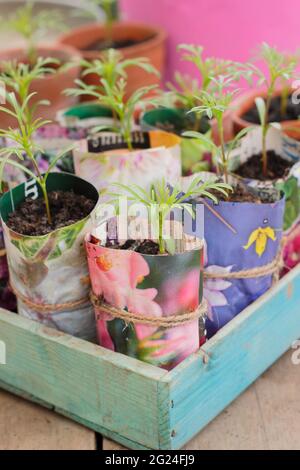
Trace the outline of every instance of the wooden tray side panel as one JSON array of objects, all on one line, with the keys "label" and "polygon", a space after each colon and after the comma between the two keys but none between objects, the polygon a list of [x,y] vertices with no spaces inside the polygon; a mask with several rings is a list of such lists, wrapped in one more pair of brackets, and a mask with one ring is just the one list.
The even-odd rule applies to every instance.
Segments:
[{"label": "wooden tray side panel", "polygon": [[157,396],[159,379],[167,373],[149,365],[53,330],[9,312],[0,310],[0,340],[6,344],[7,365],[0,365],[0,384],[4,387],[40,402],[51,405],[55,410],[111,437],[124,443],[124,438],[138,447],[159,448],[159,417]]},{"label": "wooden tray side panel", "polygon": [[[173,405],[171,409],[170,426],[172,437],[171,449],[179,449],[201,430],[237,397],[281,356],[286,351],[291,347],[292,343],[300,337],[300,266],[287,276],[274,288],[237,317],[204,346],[202,351],[192,356],[162,380],[170,384],[170,398]],[[203,353],[208,354],[208,363],[205,363]]]}]

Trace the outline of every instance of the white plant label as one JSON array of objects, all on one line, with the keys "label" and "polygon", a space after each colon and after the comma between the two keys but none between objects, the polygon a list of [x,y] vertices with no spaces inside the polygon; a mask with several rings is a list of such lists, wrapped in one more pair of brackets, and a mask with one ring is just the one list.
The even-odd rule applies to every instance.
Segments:
[{"label": "white plant label", "polygon": [[38,188],[35,180],[30,180],[25,183],[25,198],[27,198],[29,197],[34,200],[38,198],[39,194],[38,192]]}]

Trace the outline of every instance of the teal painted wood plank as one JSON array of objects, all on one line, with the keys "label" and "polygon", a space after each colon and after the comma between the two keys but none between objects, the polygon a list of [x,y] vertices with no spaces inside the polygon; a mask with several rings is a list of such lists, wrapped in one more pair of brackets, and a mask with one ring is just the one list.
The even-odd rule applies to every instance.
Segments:
[{"label": "teal painted wood plank", "polygon": [[289,349],[293,341],[300,338],[300,267],[292,272],[275,287],[237,317],[204,346],[203,350],[210,356],[207,365],[203,361],[203,353],[199,352],[189,358],[161,380],[170,385],[170,398],[174,405],[170,412],[170,423],[172,435],[172,449],[178,449],[191,439],[238,396],[285,352]]},{"label": "teal painted wood plank", "polygon": [[153,448],[159,448],[159,423],[157,393],[159,381],[167,372],[152,366],[81,340],[74,338],[8,312],[0,311],[0,340],[5,342],[7,350],[7,365],[0,365],[0,380],[9,385],[53,406],[69,415],[73,415],[111,433],[115,433],[142,446]]},{"label": "teal painted wood plank", "polygon": [[146,364],[45,327],[5,311],[0,311],[0,341],[5,341],[7,348],[7,366],[0,365],[0,386],[44,405],[130,448],[139,449],[178,449],[187,442],[232,401],[282,354],[289,348],[292,342],[300,336],[300,266],[262,298],[235,319],[202,348],[210,358],[208,364],[203,363],[203,351],[193,355],[169,373]]},{"label": "teal painted wood plank", "polygon": [[26,400],[30,401],[50,410],[62,415],[104,436],[117,442],[126,447],[137,450],[149,450],[149,448],[138,444],[123,437],[116,433],[110,431],[104,428],[68,412],[55,407],[51,404],[37,399],[32,395],[26,393],[22,390],[20,390],[10,385],[0,381],[0,388],[20,397]]}]

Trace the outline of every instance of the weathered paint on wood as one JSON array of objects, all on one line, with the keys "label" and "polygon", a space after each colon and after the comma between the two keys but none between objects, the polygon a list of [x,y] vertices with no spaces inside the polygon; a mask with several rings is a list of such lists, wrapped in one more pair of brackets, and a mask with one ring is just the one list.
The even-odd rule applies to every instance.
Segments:
[{"label": "weathered paint on wood", "polygon": [[[292,364],[292,356],[295,351],[290,350],[281,358],[251,386],[217,417],[190,441],[184,446],[184,450],[291,450],[300,450],[300,402],[299,398],[300,376],[300,365]],[[103,442],[103,450],[125,450],[122,446],[104,437]]]},{"label": "weathered paint on wood", "polygon": [[94,423],[95,427],[101,431],[105,428],[109,433],[113,432],[147,447],[159,447],[158,426],[157,390],[159,378],[164,375],[165,371],[112,352],[93,344],[77,339],[5,311],[0,311],[0,339],[6,343],[7,351],[7,365],[0,365],[0,380],[14,388],[47,403],[69,415],[76,415],[79,421]]},{"label": "weathered paint on wood", "polygon": [[[192,356],[162,379],[170,385],[170,398],[174,405],[170,413],[172,436],[172,448],[179,448],[192,438],[199,430],[203,428],[238,396],[258,377],[267,369],[285,352],[290,348],[294,340],[300,337],[300,310],[299,306],[300,290],[300,267],[292,272],[275,287],[247,309],[224,328],[210,341],[203,346],[203,350]],[[209,358],[207,365],[203,361],[203,351]]]},{"label": "weathered paint on wood", "polygon": [[[198,352],[190,357],[170,373],[50,329],[5,311],[0,311],[0,339],[7,343],[7,365],[0,367],[0,379],[3,387],[38,401],[129,448],[145,448],[176,449],[184,445],[241,393],[300,337],[300,267],[291,273],[273,289],[235,319],[221,331]],[[208,364],[203,363],[203,352],[209,356]]]}]

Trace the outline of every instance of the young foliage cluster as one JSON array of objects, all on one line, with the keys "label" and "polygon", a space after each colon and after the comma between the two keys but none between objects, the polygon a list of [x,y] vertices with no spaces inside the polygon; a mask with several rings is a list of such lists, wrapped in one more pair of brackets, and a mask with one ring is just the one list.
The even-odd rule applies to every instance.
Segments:
[{"label": "young foliage cluster", "polygon": [[[159,76],[158,72],[149,62],[147,58],[128,59],[123,60],[123,55],[114,49],[110,49],[98,59],[90,63],[86,61],[82,61],[83,71],[83,76],[94,74],[98,76],[100,82],[96,85],[89,85],[81,80],[74,81],[78,88],[65,90],[68,96],[74,96],[78,97],[83,95],[92,97],[101,105],[111,109],[115,120],[113,127],[98,127],[94,129],[94,133],[104,130],[110,130],[121,134],[129,149],[132,150],[131,138],[131,134],[134,112],[137,105],[141,105],[148,95],[157,88],[155,85],[143,87],[133,92],[131,96],[127,98],[127,68],[135,66],[140,68],[148,73],[152,73]],[[148,99],[147,102],[154,105],[157,101]]]},{"label": "young foliage cluster", "polygon": [[[164,239],[164,224],[171,211],[175,209],[186,210],[194,219],[195,215],[191,204],[186,201],[193,198],[208,198],[217,204],[218,200],[214,193],[219,192],[227,197],[229,191],[233,189],[228,184],[209,181],[202,183],[201,176],[197,176],[192,181],[184,194],[181,189],[176,186],[171,188],[164,179],[153,184],[148,192],[138,185],[133,184],[129,186],[122,184],[113,185],[123,191],[119,193],[117,192],[109,194],[114,198],[111,202],[115,203],[117,207],[121,197],[125,193],[130,203],[144,205],[148,210],[148,214],[151,214],[151,222],[159,229],[152,232],[158,234],[158,238],[159,250],[161,254],[167,253],[174,254],[175,245],[174,240]],[[153,221],[153,214],[156,215]]]},{"label": "young foliage cluster", "polygon": [[26,43],[26,57],[30,65],[34,65],[38,57],[37,46],[37,42],[50,31],[61,31],[65,30],[63,18],[59,10],[56,9],[35,11],[35,2],[31,1],[27,1],[24,5],[15,10],[16,11],[7,18],[1,18],[1,26],[7,30],[12,30],[21,36]]},{"label": "young foliage cluster", "polygon": [[286,114],[288,98],[290,91],[291,81],[296,79],[296,69],[299,63],[299,53],[293,55],[280,52],[277,48],[271,46],[266,43],[262,43],[259,53],[258,59],[263,62],[263,69],[258,68],[255,64],[250,64],[251,71],[257,76],[257,87],[263,86],[266,90],[266,100],[261,97],[257,97],[255,101],[262,129],[262,163],[263,175],[267,177],[268,171],[268,156],[266,142],[268,130],[271,124],[269,121],[270,106],[276,90],[280,85],[282,87],[281,100],[281,113],[283,118]]},{"label": "young foliage cluster", "polygon": [[[43,148],[37,144],[34,137],[36,132],[41,128],[50,123],[50,121],[39,118],[34,118],[31,105],[31,101],[36,94],[32,93],[28,94],[20,104],[14,92],[8,92],[6,98],[8,107],[0,106],[0,112],[4,112],[15,119],[17,126],[15,129],[0,129],[0,137],[4,138],[8,145],[0,149],[0,183],[2,187],[4,176],[4,171],[7,164],[20,170],[25,174],[34,179],[41,189],[45,204],[46,211],[49,224],[53,223],[52,222],[51,212],[47,190],[47,180],[50,173],[60,159],[68,153],[74,147],[66,149],[54,158],[50,164],[46,173],[41,175],[36,158],[39,153],[44,153]],[[29,169],[26,163],[26,159],[32,163],[33,171]],[[35,104],[35,109],[39,106],[47,103],[41,101]]]},{"label": "young foliage cluster", "polygon": [[206,91],[201,91],[199,98],[201,105],[195,107],[190,110],[190,112],[194,112],[200,115],[206,115],[210,120],[215,119],[217,124],[218,134],[220,142],[219,146],[215,143],[212,137],[193,131],[188,131],[183,133],[183,136],[197,139],[205,144],[212,151],[216,158],[218,166],[219,173],[223,174],[225,182],[228,183],[228,169],[230,154],[237,144],[239,140],[251,130],[251,127],[241,130],[228,145],[225,143],[224,122],[225,113],[229,110],[235,96],[238,92],[237,88],[232,88],[236,82],[236,75],[230,76],[231,75],[222,76],[212,77],[211,80],[214,86],[214,91],[210,93]]}]

